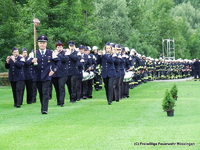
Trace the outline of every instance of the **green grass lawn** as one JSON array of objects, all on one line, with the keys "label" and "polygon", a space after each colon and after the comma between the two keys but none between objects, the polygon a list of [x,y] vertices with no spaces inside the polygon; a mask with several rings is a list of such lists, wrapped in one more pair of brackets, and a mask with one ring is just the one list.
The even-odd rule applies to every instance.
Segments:
[{"label": "green grass lawn", "polygon": [[[174,83],[170,82],[159,83],[153,82],[144,84],[130,91],[130,98],[123,100],[118,103],[115,102],[111,105],[107,105],[104,90],[96,92],[94,92],[94,98],[89,100],[83,100],[74,104],[70,104],[67,96],[65,107],[56,107],[55,94],[53,94],[53,99],[49,102],[49,115],[41,115],[40,110],[40,104],[38,100],[36,104],[29,105],[25,104],[19,110],[13,107],[12,93],[10,87],[0,87],[0,150],[75,150],[158,150],[200,150],[200,82],[187,81],[185,82],[176,82],[179,91],[178,95],[179,97],[175,109],[175,117],[167,117],[165,112],[162,111],[162,99],[166,89],[170,89]],[[196,144],[192,146],[142,146],[133,145],[137,142],[152,142],[156,143],[161,142],[165,142],[169,143],[176,142],[188,142]]]}]

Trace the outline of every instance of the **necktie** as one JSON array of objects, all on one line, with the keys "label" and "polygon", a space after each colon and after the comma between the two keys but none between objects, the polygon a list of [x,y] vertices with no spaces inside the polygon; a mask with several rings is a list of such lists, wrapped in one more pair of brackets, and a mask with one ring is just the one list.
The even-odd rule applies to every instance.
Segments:
[{"label": "necktie", "polygon": [[44,56],[44,51],[42,49],[41,53],[42,51],[42,56]]}]

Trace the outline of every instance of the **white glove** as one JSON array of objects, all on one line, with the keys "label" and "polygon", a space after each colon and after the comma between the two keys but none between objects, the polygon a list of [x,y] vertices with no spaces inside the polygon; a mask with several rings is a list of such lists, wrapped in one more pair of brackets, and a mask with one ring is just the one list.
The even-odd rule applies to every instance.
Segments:
[{"label": "white glove", "polygon": [[9,57],[15,62],[15,57],[13,56]]},{"label": "white glove", "polygon": [[122,58],[121,54],[120,56],[119,54],[118,58]]},{"label": "white glove", "polygon": [[123,53],[122,57],[126,57],[125,53],[124,55]]},{"label": "white glove", "polygon": [[84,59],[81,59],[80,62],[85,62]]},{"label": "white glove", "polygon": [[58,53],[57,51],[53,51],[52,56],[53,59],[57,58],[58,56],[57,57]]},{"label": "white glove", "polygon": [[93,59],[96,60],[96,58],[93,54]]},{"label": "white glove", "polygon": [[81,53],[79,52],[76,54],[79,56],[81,56]]},{"label": "white glove", "polygon": [[111,56],[113,57],[117,57],[116,53],[115,53]]},{"label": "white glove", "polygon": [[32,52],[30,53],[29,54],[29,58],[34,58],[34,53]]},{"label": "white glove", "polygon": [[101,56],[103,53],[101,52],[97,52],[99,53],[97,54]]},{"label": "white glove", "polygon": [[71,54],[70,51],[66,51],[65,54],[66,55],[70,55]]},{"label": "white glove", "polygon": [[25,62],[25,58],[23,56],[20,60],[20,61]]}]

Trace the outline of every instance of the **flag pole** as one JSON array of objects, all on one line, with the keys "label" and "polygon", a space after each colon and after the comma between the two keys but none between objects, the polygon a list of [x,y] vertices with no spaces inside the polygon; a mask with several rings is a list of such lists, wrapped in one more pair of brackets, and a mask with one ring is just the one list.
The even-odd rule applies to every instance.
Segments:
[{"label": "flag pole", "polygon": [[[37,41],[37,32],[36,27],[39,26],[40,22],[38,18],[34,18],[33,20],[34,28],[34,58],[36,58],[36,41],[37,43],[36,39]],[[34,65],[37,65],[37,63],[34,63]]]}]

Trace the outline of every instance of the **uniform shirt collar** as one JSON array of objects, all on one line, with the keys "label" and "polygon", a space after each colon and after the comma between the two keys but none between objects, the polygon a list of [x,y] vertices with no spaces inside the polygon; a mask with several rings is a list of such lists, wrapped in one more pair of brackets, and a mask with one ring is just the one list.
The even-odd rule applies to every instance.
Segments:
[{"label": "uniform shirt collar", "polygon": [[46,49],[42,50],[39,49],[41,55],[43,50],[45,55],[46,52]]}]

